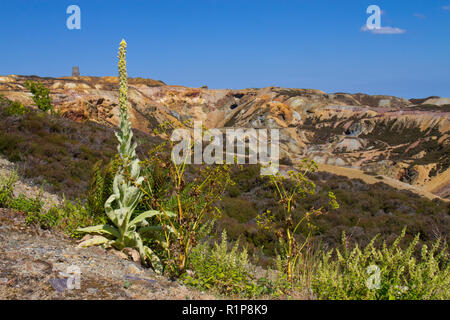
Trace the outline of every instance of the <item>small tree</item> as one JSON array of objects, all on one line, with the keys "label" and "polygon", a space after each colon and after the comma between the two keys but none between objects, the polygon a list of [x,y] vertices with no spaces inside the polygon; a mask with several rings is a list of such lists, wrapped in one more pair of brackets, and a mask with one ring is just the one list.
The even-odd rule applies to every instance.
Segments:
[{"label": "small tree", "polygon": [[25,87],[29,90],[30,90],[33,96],[32,98],[34,102],[41,111],[47,112],[49,109],[52,113],[53,111],[50,95],[50,90],[43,85],[43,84],[38,81],[38,82],[27,80],[25,83]]}]

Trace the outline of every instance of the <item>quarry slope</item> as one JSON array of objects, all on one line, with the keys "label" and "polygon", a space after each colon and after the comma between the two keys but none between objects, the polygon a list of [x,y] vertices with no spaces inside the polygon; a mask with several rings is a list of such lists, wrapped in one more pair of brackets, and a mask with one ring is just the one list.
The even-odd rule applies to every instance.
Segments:
[{"label": "quarry slope", "polygon": [[[445,198],[450,198],[450,179],[448,171],[450,160],[450,110],[449,99],[436,97],[408,100],[391,96],[339,93],[328,93],[312,89],[291,89],[275,87],[239,90],[196,88],[167,85],[160,81],[138,78],[129,80],[130,109],[133,126],[144,133],[151,133],[157,124],[168,120],[180,124],[187,120],[200,120],[208,128],[280,128],[280,147],[282,164],[291,165],[306,157],[314,158],[324,170],[337,171],[341,174],[353,175],[359,172],[366,176],[379,176],[399,181],[398,188],[402,188],[408,184],[423,194]],[[27,105],[33,105],[31,95],[23,84],[27,80],[41,81],[50,89],[54,106],[65,118],[82,122],[88,120],[113,126],[118,122],[118,107],[117,102],[118,82],[116,77],[91,77],[41,78],[34,76],[9,75],[0,77],[0,94],[12,100],[17,100]],[[349,169],[339,171],[339,167]]]}]

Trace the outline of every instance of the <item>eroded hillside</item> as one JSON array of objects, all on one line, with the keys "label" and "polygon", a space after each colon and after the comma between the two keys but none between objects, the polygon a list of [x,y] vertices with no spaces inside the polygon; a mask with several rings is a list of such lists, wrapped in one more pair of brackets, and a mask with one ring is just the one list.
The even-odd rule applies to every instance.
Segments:
[{"label": "eroded hillside", "polygon": [[[274,87],[260,89],[218,90],[165,85],[163,82],[149,79],[129,79],[130,112],[134,128],[149,134],[157,124],[168,120],[181,123],[186,120],[201,120],[207,128],[239,127],[244,128],[280,128],[280,149],[284,164],[295,163],[306,156],[313,158],[322,165],[322,170],[343,174],[339,167],[354,169],[353,175],[383,176],[409,184],[444,198],[450,197],[450,176],[449,172],[450,156],[450,99],[435,97],[407,100],[395,97],[340,93],[329,94],[319,90],[305,89],[289,89]],[[117,89],[117,77],[40,78],[10,75],[0,78],[0,93],[12,100],[17,100],[27,105],[32,105],[31,95],[25,87],[24,82],[29,79],[38,80],[45,84],[51,91],[54,106],[64,117],[78,121],[92,120],[103,124],[116,125],[118,120]]]}]

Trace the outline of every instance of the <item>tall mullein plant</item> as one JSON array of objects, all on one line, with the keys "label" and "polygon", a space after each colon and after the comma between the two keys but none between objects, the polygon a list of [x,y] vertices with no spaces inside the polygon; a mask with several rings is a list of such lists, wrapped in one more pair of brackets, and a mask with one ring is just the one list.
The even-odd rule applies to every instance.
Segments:
[{"label": "tall mullein plant", "polygon": [[119,142],[118,151],[122,164],[114,178],[113,185],[113,193],[105,203],[105,211],[108,217],[114,225],[101,225],[79,229],[81,232],[97,234],[96,236],[81,243],[80,246],[85,247],[95,245],[110,245],[120,250],[127,247],[136,248],[139,252],[143,262],[149,261],[157,271],[162,271],[162,265],[160,260],[149,247],[143,245],[141,234],[157,231],[162,228],[159,226],[149,226],[146,219],[163,214],[159,211],[151,210],[140,214],[133,218],[135,210],[141,198],[142,194],[139,188],[144,179],[140,174],[141,168],[136,153],[137,144],[132,142],[133,134],[128,114],[126,55],[126,41],[122,40],[119,51],[119,79],[120,83],[119,100],[120,112],[119,131],[115,133]]},{"label": "tall mullein plant", "polygon": [[[105,204],[105,210],[107,215],[114,224],[119,227],[120,235],[118,241],[122,244],[127,244],[127,232],[131,217],[140,199],[141,195],[139,187],[143,180],[140,174],[140,169],[139,160],[136,156],[136,150],[137,144],[132,142],[133,134],[128,114],[128,89],[126,59],[126,43],[123,39],[120,44],[119,52],[118,56],[119,60],[119,101],[120,113],[119,130],[115,134],[119,142],[117,149],[122,162],[122,164],[114,179],[113,186],[113,193],[107,200]],[[125,179],[125,172],[128,172],[131,179]]]}]

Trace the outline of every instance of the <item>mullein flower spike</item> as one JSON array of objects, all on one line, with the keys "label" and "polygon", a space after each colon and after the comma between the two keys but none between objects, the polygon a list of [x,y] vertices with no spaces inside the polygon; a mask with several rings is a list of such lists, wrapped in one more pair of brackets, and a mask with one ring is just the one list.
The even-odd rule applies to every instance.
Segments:
[{"label": "mullein flower spike", "polygon": [[121,111],[126,111],[127,109],[127,92],[128,86],[127,81],[127,77],[126,54],[126,50],[127,44],[126,42],[123,38],[120,44],[118,56],[119,60],[119,65],[118,63],[119,71],[119,81],[120,85],[119,98],[119,104]]},{"label": "mullein flower spike", "polygon": [[[93,238],[83,242],[78,246],[105,245],[113,246],[120,250],[126,247],[136,248],[139,252],[143,262],[149,261],[157,272],[162,272],[162,262],[151,249],[143,244],[140,232],[141,228],[145,227],[149,224],[146,219],[162,215],[160,211],[151,210],[138,214],[135,211],[141,198],[142,192],[139,188],[144,179],[140,174],[141,168],[139,164],[139,160],[136,156],[136,151],[137,144],[132,142],[133,135],[132,130],[131,123],[128,116],[126,54],[126,41],[121,41],[118,55],[119,61],[118,67],[119,69],[119,100],[120,112],[119,131],[115,132],[118,142],[118,152],[123,162],[116,175],[113,182],[113,191],[110,197],[105,201],[105,212],[109,219],[113,225],[101,225],[85,228],[77,229],[82,232],[98,234]],[[129,174],[131,179],[126,178],[125,173]]]},{"label": "mullein flower spike", "polygon": [[133,135],[128,115],[128,86],[127,77],[126,54],[127,42],[123,39],[120,44],[118,55],[119,63],[118,62],[119,76],[119,96],[120,116],[119,127],[121,132],[116,132],[116,136],[119,140],[118,151],[119,154],[124,161],[126,167],[128,167],[128,160],[134,161],[136,157],[135,150],[137,146],[136,143],[132,144]]}]

